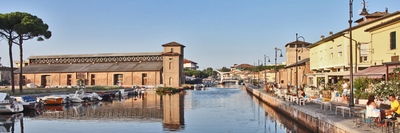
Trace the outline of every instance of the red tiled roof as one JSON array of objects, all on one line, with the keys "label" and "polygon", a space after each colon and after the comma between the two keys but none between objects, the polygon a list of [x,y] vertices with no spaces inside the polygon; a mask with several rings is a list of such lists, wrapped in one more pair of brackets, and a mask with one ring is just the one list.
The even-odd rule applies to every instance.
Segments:
[{"label": "red tiled roof", "polygon": [[[389,14],[391,13],[381,12],[374,12],[374,13],[366,15],[364,16],[367,18],[378,18]],[[360,22],[364,20],[365,19],[361,18],[355,21],[355,22],[359,23]]]},{"label": "red tiled roof", "polygon": [[191,63],[196,64],[198,63],[185,59],[184,59],[183,63]]},{"label": "red tiled roof", "polygon": [[185,46],[176,42],[171,42],[169,43],[161,45],[164,46],[181,46],[185,47]]},{"label": "red tiled roof", "polygon": [[[306,44],[307,46],[307,44],[311,45],[312,43],[301,41],[297,41],[297,44]],[[291,44],[296,44],[296,41],[294,41],[289,43],[288,43],[284,46],[286,47]]]}]

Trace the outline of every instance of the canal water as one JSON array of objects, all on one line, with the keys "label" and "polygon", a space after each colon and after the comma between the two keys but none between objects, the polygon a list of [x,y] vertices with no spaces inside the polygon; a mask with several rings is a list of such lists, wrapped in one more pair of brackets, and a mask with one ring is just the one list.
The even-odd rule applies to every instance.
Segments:
[{"label": "canal water", "polygon": [[99,102],[97,103],[65,105],[59,106],[44,106],[38,111],[33,111],[10,115],[0,115],[0,132],[23,132],[27,133],[34,132],[46,133],[63,132],[69,133],[84,132],[98,133],[103,132],[109,133],[124,132],[224,132],[249,132],[254,133],[258,132],[269,133],[293,132],[300,133],[307,133],[312,132],[305,128],[257,99],[250,94],[241,86],[219,86],[221,87],[208,88],[196,90],[186,90],[178,93],[170,94],[149,92],[137,97],[117,98],[110,101]]}]

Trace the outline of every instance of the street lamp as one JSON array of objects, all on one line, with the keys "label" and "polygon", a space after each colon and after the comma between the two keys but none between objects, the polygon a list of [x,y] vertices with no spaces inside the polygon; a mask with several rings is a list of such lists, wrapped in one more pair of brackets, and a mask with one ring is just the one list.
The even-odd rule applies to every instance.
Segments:
[{"label": "street lamp", "polygon": [[352,56],[353,58],[352,53],[352,40],[353,42],[352,37],[352,8],[353,0],[349,0],[349,22],[348,20],[349,24],[349,32],[350,40],[349,38],[350,50],[350,96],[349,107],[354,107],[353,92],[353,61]]},{"label": "street lamp", "polygon": [[[258,76],[258,80],[260,83],[260,71],[262,71],[262,63],[263,65],[262,60],[258,59],[258,66],[259,68],[261,64],[261,68],[259,69]],[[260,64],[260,62],[261,62],[261,63]]]},{"label": "street lamp", "polygon": [[278,83],[276,78],[277,76],[277,71],[276,67],[277,63],[276,65],[277,59],[277,51],[281,51],[279,52],[281,53],[279,57],[283,57],[282,54],[282,53],[281,49],[280,49],[276,47],[275,50],[275,79],[276,85]]},{"label": "street lamp", "polygon": [[298,47],[298,39],[301,38],[303,39],[303,42],[302,49],[305,42],[305,38],[301,36],[298,36],[297,32],[296,35],[296,50],[295,48],[296,52],[296,92],[297,96],[299,96],[298,93],[299,88],[298,85],[298,60],[299,60],[298,56],[298,52],[299,52],[301,51],[297,49]]},{"label": "street lamp", "polygon": [[[265,55],[264,56],[264,66],[266,66],[266,57],[268,57],[268,62],[270,62],[270,57]],[[264,70],[264,83],[266,83],[266,72]]]}]

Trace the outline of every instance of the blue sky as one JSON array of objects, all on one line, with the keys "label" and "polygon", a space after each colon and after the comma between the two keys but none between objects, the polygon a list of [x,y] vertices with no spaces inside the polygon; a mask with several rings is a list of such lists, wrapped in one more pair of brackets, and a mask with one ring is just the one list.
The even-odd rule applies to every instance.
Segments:
[{"label": "blue sky", "polygon": [[[257,63],[258,59],[263,59],[264,54],[269,56],[273,62],[275,46],[283,49],[284,45],[295,40],[296,33],[304,37],[307,42],[313,43],[319,40],[321,35],[328,36],[330,31],[336,33],[348,27],[349,11],[349,0],[278,0],[274,1],[260,0],[116,0],[70,0],[66,1],[56,0],[0,0],[0,13],[8,13],[17,11],[30,13],[39,17],[48,24],[53,35],[49,40],[38,42],[34,39],[24,42],[24,60],[32,55],[88,54],[97,53],[124,53],[147,52],[162,52],[162,44],[174,41],[186,45],[184,58],[197,62],[201,70],[207,67],[220,68],[224,66],[229,67],[235,64],[246,63],[250,64]],[[387,6],[391,13],[399,10],[400,0],[368,0],[367,7],[370,13],[378,11],[384,12]],[[1,64],[9,67],[8,45],[6,40],[0,38],[0,50]],[[354,0],[353,10],[354,14],[353,21],[362,17],[357,14],[362,8],[361,4],[362,0]],[[14,60],[18,60],[19,56],[18,46],[14,45],[13,50]],[[278,62],[286,61],[286,57],[278,58]]]}]

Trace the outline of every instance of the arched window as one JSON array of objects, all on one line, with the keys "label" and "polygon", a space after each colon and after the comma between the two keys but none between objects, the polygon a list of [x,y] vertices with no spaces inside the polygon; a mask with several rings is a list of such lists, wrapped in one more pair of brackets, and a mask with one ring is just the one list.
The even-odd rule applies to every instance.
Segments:
[{"label": "arched window", "polygon": [[171,54],[173,52],[173,48],[171,48]]},{"label": "arched window", "polygon": [[171,61],[169,64],[169,69],[171,70],[173,66],[173,63]]},{"label": "arched window", "polygon": [[169,85],[172,85],[172,77],[169,77]]}]

